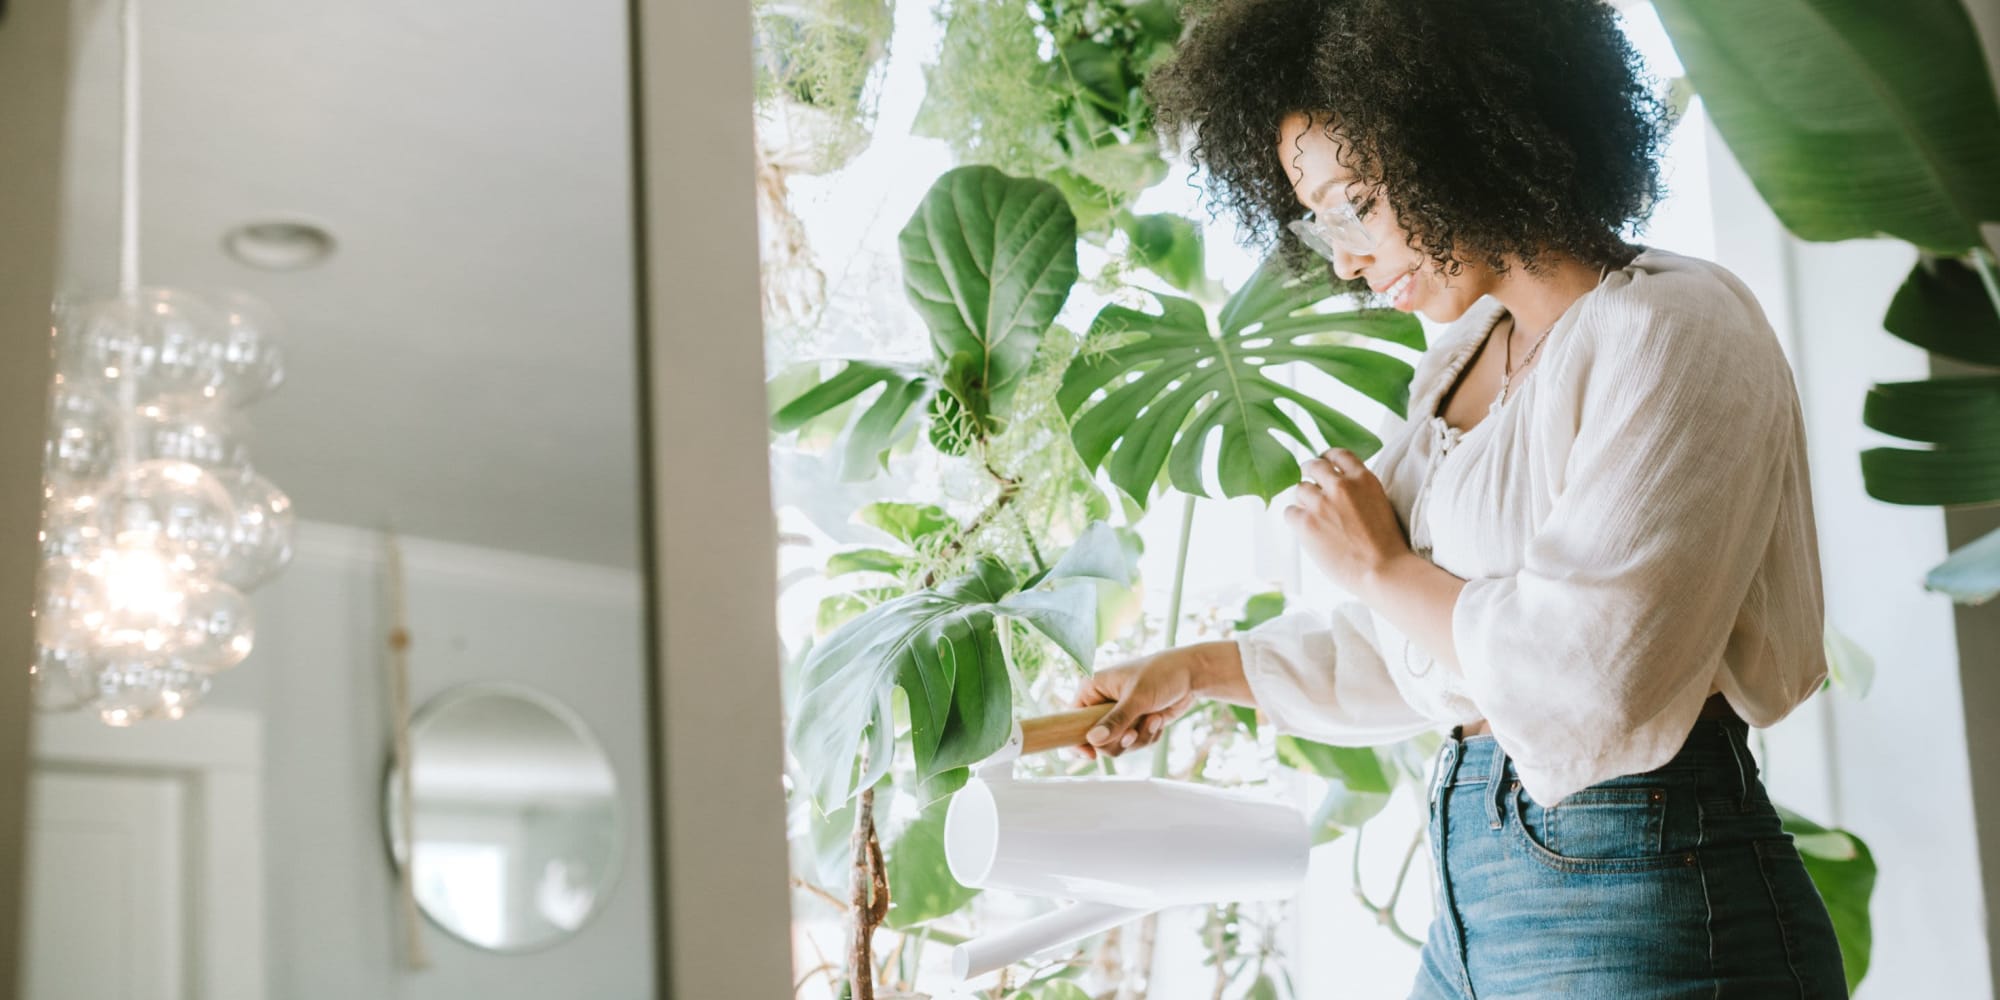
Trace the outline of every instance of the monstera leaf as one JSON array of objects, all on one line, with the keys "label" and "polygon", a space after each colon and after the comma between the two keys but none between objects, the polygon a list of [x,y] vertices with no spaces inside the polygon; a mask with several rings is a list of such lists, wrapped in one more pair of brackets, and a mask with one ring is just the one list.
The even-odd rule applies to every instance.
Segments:
[{"label": "monstera leaf", "polygon": [[1044,181],[1012,177],[990,166],[969,166],[948,171],[934,185],[900,235],[906,293],[929,329],[935,354],[943,365],[943,385],[984,432],[991,433],[1005,416],[1013,393],[1077,279],[1076,221],[1062,192]]},{"label": "monstera leaf", "polygon": [[1208,496],[1201,478],[1208,439],[1218,430],[1220,484],[1225,495],[1271,498],[1299,481],[1300,462],[1279,438],[1288,437],[1310,452],[1322,451],[1277,403],[1287,399],[1307,413],[1328,447],[1346,447],[1365,457],[1381,446],[1373,432],[1312,396],[1267,377],[1263,369],[1294,362],[1309,364],[1402,414],[1407,404],[1411,365],[1389,355],[1361,347],[1310,342],[1332,332],[1351,333],[1422,349],[1422,328],[1412,316],[1384,311],[1329,313],[1300,312],[1332,293],[1323,275],[1296,277],[1275,257],[1224,305],[1214,323],[1198,303],[1172,295],[1156,295],[1158,314],[1111,305],[1097,315],[1091,333],[1128,335],[1107,350],[1078,358],[1066,372],[1057,396],[1080,457],[1093,470],[1108,465],[1111,480],[1143,508],[1164,466],[1173,487],[1191,495]]},{"label": "monstera leaf", "polygon": [[1960,254],[1981,243],[1980,224],[2000,219],[2000,112],[1978,38],[1962,0],[1655,0],[1654,6],[1710,116],[1756,187],[1788,229],[1807,240],[1828,241],[1887,234],[1939,253]]},{"label": "monstera leaf", "polygon": [[[988,555],[977,559],[972,571],[933,588],[891,599],[853,618],[812,648],[803,667],[802,691],[788,737],[820,809],[838,809],[858,788],[870,786],[887,772],[893,750],[891,690],[900,686],[907,696],[916,778],[926,782],[987,757],[1004,742],[1011,728],[1011,683],[993,620],[1000,614],[1020,618],[1042,631],[1087,669],[1096,645],[1096,578],[1130,582],[1116,530],[1102,521],[1092,523],[1064,557],[1027,590],[1004,563]],[[855,744],[865,735],[870,741],[869,772],[855,776]]]}]

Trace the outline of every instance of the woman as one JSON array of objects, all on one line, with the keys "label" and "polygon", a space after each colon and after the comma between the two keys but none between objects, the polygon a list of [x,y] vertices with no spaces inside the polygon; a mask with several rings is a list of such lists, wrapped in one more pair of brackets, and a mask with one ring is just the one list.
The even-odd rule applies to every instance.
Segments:
[{"label": "woman", "polygon": [[1183,646],[1096,673],[1076,703],[1116,703],[1083,748],[1115,754],[1145,746],[1200,696],[1260,707],[1279,729],[1339,745],[1380,745],[1448,726],[1429,789],[1436,911],[1412,997],[1845,997],[1844,972],[1828,914],[1767,795],[1746,742],[1748,727],[1773,725],[1823,684],[1823,610],[1801,414],[1789,364],[1746,286],[1719,265],[1622,240],[1660,195],[1656,158],[1668,124],[1608,6],[1594,0],[1219,0],[1149,82],[1165,135],[1184,135],[1217,200],[1240,216],[1254,243],[1321,252],[1339,278],[1448,326],[1415,367],[1407,421],[1391,416],[1369,463],[1339,447],[1311,461],[1285,518],[1318,568],[1353,596],[1330,613],[1294,611],[1228,640]]}]

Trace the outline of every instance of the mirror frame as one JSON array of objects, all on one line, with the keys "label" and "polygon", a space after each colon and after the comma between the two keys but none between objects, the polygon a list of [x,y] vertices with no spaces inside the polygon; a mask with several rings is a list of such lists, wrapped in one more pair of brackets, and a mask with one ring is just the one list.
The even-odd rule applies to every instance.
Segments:
[{"label": "mirror frame", "polygon": [[751,5],[740,0],[631,0],[640,219],[642,471],[654,712],[654,767],[663,997],[787,997],[792,995],[791,900],[783,786],[782,657],[777,626],[777,535],[771,488],[753,158]]},{"label": "mirror frame", "polygon": [[[611,859],[592,905],[575,928],[526,945],[493,947],[470,939],[435,916],[414,891],[416,907],[428,924],[465,946],[484,953],[507,956],[528,955],[553,950],[582,933],[596,921],[626,873],[625,852],[631,836],[629,803],[624,802],[630,783],[621,779],[605,744],[579,712],[550,693],[524,683],[506,680],[484,680],[455,684],[431,695],[410,715],[409,734],[412,761],[416,756],[416,740],[420,725],[456,704],[483,696],[505,695],[535,704],[565,724],[594,750],[613,779],[612,814],[616,837]],[[393,744],[385,754],[381,799],[381,829],[388,859],[398,878],[404,863],[397,838],[395,802],[400,788]]]},{"label": "mirror frame", "polygon": [[[628,0],[640,308],[635,361],[641,410],[642,523],[648,602],[650,785],[654,835],[657,996],[790,996],[791,922],[784,812],[779,640],[775,626],[777,545],[770,490],[753,181],[753,71],[749,4],[713,0]],[[12,238],[0,242],[0,388],[0,444],[0,606],[32,607],[49,357],[45,336],[59,250],[60,166],[68,86],[69,27],[73,0],[10,7],[0,26],[0,116],[12,127],[0,155],[0,224]],[[0,945],[0,1000],[16,995],[29,717],[28,677],[16,670],[0,683]],[[0,616],[0,657],[29,663],[34,635],[27,616]]]},{"label": "mirror frame", "polygon": [[[0,230],[9,236],[0,242],[0,607],[11,611],[0,616],[0,664],[33,663],[33,621],[23,610],[33,607],[38,566],[42,460],[48,386],[52,370],[48,335],[60,245],[61,167],[68,94],[71,4],[55,2],[11,7],[0,21],[0,120],[8,123],[9,142],[0,143]],[[28,672],[9,668],[0,684],[0,1000],[14,1000],[20,988],[26,818],[32,714]]]}]

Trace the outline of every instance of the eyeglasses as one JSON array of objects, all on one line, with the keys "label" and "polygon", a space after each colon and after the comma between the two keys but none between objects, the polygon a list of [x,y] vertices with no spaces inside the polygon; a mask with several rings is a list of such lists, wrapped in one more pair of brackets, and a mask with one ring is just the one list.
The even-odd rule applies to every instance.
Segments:
[{"label": "eyeglasses", "polygon": [[1309,212],[1302,218],[1289,222],[1288,227],[1304,244],[1330,261],[1336,260],[1336,250],[1343,250],[1350,253],[1369,253],[1379,244],[1379,238],[1364,225],[1355,207],[1344,199],[1340,199],[1327,218],[1319,218],[1315,212]]}]

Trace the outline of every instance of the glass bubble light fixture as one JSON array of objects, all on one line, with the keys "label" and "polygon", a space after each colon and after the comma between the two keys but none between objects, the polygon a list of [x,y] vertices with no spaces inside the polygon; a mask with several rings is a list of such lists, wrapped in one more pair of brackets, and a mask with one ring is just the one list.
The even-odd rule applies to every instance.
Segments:
[{"label": "glass bubble light fixture", "polygon": [[46,711],[89,711],[111,726],[182,717],[210,690],[213,675],[241,663],[254,647],[254,611],[246,592],[270,580],[291,561],[293,522],[291,499],[252,466],[242,407],[268,396],[283,380],[283,353],[271,312],[238,292],[211,304],[185,291],[147,288],[100,300],[65,301],[54,311],[57,368],[45,456],[42,568],[37,615],[36,704]]},{"label": "glass bubble light fixture", "polygon": [[142,286],[138,280],[138,0],[122,0],[121,254],[118,291],[110,295],[65,297],[54,304],[51,333],[54,370],[44,462],[41,564],[34,615],[37,650],[29,666],[38,710],[89,712],[108,725],[127,726],[146,719],[181,719],[210,691],[214,674],[240,664],[252,651],[255,624],[248,591],[277,575],[292,558],[292,501],[252,466],[242,411],[281,387],[286,367],[277,317],[263,302],[237,291],[207,297],[179,289]]}]

